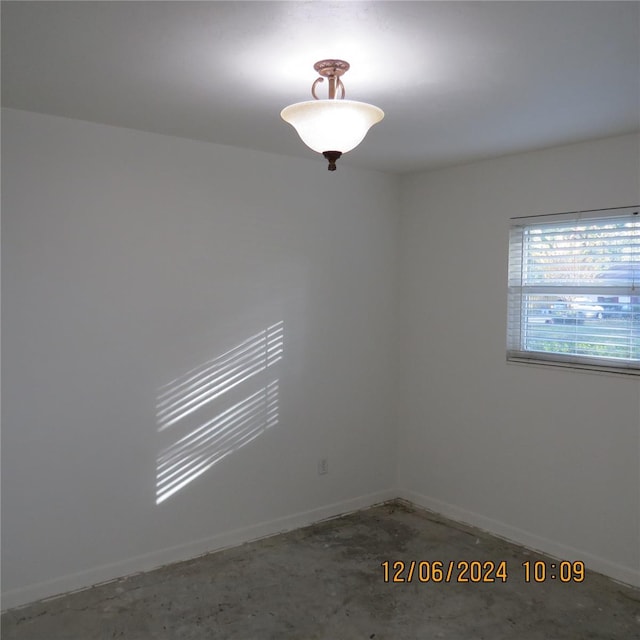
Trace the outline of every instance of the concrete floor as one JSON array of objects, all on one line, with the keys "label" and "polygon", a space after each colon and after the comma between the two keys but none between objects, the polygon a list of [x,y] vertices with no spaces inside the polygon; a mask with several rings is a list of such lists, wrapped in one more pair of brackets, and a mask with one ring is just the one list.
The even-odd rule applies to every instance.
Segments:
[{"label": "concrete floor", "polygon": [[[429,640],[439,638],[451,640],[640,640],[640,590],[625,587],[589,571],[583,583],[563,583],[550,579],[538,584],[525,582],[522,561],[554,561],[481,532],[399,504],[387,504],[224,551],[6,612],[2,617],[2,640],[103,640],[122,637],[128,640],[166,639],[303,640]],[[457,583],[454,579],[459,572],[455,566],[450,582],[419,582],[417,568],[410,583],[385,583],[382,561],[506,561],[508,580],[491,583]],[[400,577],[408,579],[408,567]]]}]

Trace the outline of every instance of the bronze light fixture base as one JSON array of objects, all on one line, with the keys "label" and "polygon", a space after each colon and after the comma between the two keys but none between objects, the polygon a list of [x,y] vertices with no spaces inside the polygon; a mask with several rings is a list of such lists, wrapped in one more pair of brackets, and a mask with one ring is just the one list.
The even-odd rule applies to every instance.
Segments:
[{"label": "bronze light fixture base", "polygon": [[314,69],[318,72],[319,75],[327,77],[334,76],[340,76],[350,69],[350,64],[344,60],[334,59],[327,59],[316,62],[314,65]]},{"label": "bronze light fixture base", "polygon": [[346,61],[334,59],[327,59],[319,61],[314,64],[314,68],[318,73],[320,77],[313,83],[311,91],[314,98],[319,99],[315,91],[317,84],[323,82],[325,77],[329,79],[328,99],[335,99],[336,95],[336,89],[341,89],[341,99],[345,98],[345,89],[340,77],[349,70],[350,64]]},{"label": "bronze light fixture base", "polygon": [[341,157],[342,153],[339,151],[326,151],[322,154],[328,161],[328,171],[336,171],[336,161]]}]

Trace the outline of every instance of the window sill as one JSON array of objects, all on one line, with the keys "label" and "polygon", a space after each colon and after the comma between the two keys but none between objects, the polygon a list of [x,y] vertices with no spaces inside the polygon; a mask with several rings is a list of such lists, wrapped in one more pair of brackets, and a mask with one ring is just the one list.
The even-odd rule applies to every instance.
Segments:
[{"label": "window sill", "polygon": [[637,378],[640,376],[640,369],[634,369],[626,367],[618,367],[585,363],[569,362],[547,359],[531,357],[507,356],[506,360],[507,364],[541,366],[551,367],[570,370],[579,373],[586,373],[611,376],[618,377],[622,376],[628,379]]}]

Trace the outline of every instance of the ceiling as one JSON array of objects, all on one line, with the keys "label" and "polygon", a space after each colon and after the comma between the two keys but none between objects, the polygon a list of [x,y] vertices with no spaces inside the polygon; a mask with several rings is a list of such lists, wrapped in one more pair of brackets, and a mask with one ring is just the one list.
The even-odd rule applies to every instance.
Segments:
[{"label": "ceiling", "polygon": [[479,159],[640,130],[640,2],[155,2],[1,2],[2,39],[2,102],[4,106],[301,157],[316,157],[278,115],[286,104],[310,99],[314,62],[323,58],[343,58],[352,64],[343,79],[349,99],[371,102],[385,110],[385,119],[373,128],[360,146],[343,157],[339,163],[394,172],[417,171]]}]

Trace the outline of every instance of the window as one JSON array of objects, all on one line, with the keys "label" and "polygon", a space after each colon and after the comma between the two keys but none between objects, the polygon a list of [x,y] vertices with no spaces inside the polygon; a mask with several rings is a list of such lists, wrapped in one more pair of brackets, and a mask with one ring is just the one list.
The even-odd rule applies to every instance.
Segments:
[{"label": "window", "polygon": [[640,374],[640,207],[511,219],[509,250],[507,360],[541,362],[620,372]]}]

